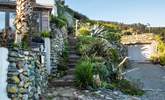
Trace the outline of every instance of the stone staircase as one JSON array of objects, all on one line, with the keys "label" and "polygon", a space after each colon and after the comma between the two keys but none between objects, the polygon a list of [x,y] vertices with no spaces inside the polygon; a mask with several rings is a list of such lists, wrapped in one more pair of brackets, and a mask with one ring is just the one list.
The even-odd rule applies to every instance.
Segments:
[{"label": "stone staircase", "polygon": [[50,85],[48,86],[55,87],[62,87],[73,86],[74,84],[74,78],[75,66],[80,57],[76,51],[76,39],[73,35],[69,35],[68,38],[69,45],[69,49],[68,53],[69,53],[68,63],[68,67],[67,74],[61,78],[59,79],[54,79],[50,80],[50,83],[49,81]]}]

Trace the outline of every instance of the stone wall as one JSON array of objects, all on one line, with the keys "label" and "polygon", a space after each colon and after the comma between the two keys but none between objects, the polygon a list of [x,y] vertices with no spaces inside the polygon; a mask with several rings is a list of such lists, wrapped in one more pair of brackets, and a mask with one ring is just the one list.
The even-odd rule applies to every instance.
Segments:
[{"label": "stone wall", "polygon": [[42,64],[40,63],[41,61],[41,55],[43,55],[41,52],[37,51],[28,51],[16,49],[11,49],[13,50],[9,50],[8,60],[9,62],[8,71],[8,75],[7,79],[8,83],[7,87],[8,97],[12,99],[13,100],[39,100],[39,98],[40,94],[44,93],[46,88],[47,88],[47,76],[48,76],[46,67]]},{"label": "stone wall", "polygon": [[51,24],[52,37],[51,40],[51,74],[57,76],[54,74],[58,74],[56,73],[57,71],[57,64],[60,62],[58,62],[60,57],[62,54],[62,52],[64,48],[64,39],[68,37],[67,36],[66,31],[65,31],[61,29],[56,28],[55,24]]}]

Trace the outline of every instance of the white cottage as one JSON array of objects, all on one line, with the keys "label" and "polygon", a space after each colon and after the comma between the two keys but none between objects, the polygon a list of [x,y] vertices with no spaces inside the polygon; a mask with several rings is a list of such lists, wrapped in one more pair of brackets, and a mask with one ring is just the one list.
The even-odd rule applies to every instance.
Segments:
[{"label": "white cottage", "polygon": [[156,52],[156,41],[154,39],[154,35],[149,33],[145,34],[141,34],[133,35],[127,35],[123,36],[121,40],[124,45],[126,45],[127,49],[127,53],[130,61],[141,62],[148,62],[153,53]]}]

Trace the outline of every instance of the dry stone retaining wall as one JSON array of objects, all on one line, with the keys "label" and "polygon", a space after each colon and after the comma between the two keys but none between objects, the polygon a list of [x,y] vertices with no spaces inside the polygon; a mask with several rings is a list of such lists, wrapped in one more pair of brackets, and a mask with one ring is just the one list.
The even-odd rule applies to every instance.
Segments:
[{"label": "dry stone retaining wall", "polygon": [[42,64],[40,63],[41,55],[43,55],[41,52],[37,51],[28,51],[16,49],[10,49],[9,52],[8,58],[9,64],[7,78],[8,83],[7,87],[8,97],[12,99],[13,100],[39,100],[39,98],[40,94],[44,93],[44,92],[47,87],[47,77],[48,75],[46,67]]},{"label": "dry stone retaining wall", "polygon": [[64,30],[56,28],[56,25],[52,23],[51,26],[52,37],[51,40],[51,72],[52,76],[56,76],[57,72],[57,64],[60,62],[58,62],[60,57],[62,54],[64,47],[64,39],[67,38],[67,35],[65,30],[63,29]]}]

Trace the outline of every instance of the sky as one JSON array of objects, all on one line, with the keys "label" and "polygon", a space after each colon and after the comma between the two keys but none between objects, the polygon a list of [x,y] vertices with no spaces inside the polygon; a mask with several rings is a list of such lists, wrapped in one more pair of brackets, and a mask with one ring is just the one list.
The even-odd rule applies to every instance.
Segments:
[{"label": "sky", "polygon": [[101,20],[110,21],[120,22],[128,24],[135,23],[140,23],[138,22],[145,24],[150,23],[150,25],[155,27],[164,26],[165,28],[165,0],[65,0],[66,4],[67,5],[71,8],[85,15],[91,19]]}]

